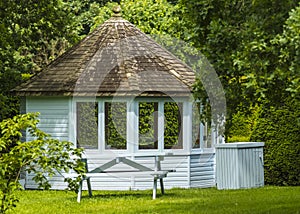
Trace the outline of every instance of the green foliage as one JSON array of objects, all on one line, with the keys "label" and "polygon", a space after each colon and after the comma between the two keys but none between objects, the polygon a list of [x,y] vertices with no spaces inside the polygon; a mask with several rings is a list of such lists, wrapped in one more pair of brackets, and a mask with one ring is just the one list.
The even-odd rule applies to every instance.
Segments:
[{"label": "green foliage", "polygon": [[80,36],[84,36],[88,34],[90,31],[91,27],[95,24],[94,17],[96,17],[99,13],[100,8],[104,6],[107,2],[111,2],[111,0],[63,0],[66,2],[66,6],[70,8],[71,12],[75,15],[75,23],[78,27],[79,30],[78,33]]},{"label": "green foliage", "polygon": [[240,111],[233,115],[231,122],[231,127],[228,133],[228,142],[249,142],[254,127],[258,118],[259,114],[259,107],[255,107],[251,109],[250,113],[247,114]]},{"label": "green foliage", "polygon": [[9,93],[11,89],[20,84],[22,80],[22,74],[33,74],[41,70],[44,66],[48,64],[55,58],[63,53],[70,45],[75,43],[79,39],[78,32],[79,28],[74,21],[74,14],[69,6],[62,0],[42,0],[38,1],[34,0],[21,1],[9,0],[1,0],[0,3],[0,80],[0,121],[6,118],[10,118],[19,112],[18,99],[14,97]]},{"label": "green foliage", "polygon": [[260,141],[265,142],[264,156],[265,168],[265,178],[266,184],[279,185],[300,185],[300,176],[299,178],[300,170],[300,136],[299,132],[300,128],[300,101],[295,99],[284,99],[281,106],[267,106],[262,109],[260,113],[260,118],[258,119],[253,131],[251,138],[252,141]]},{"label": "green foliage", "polygon": [[139,105],[139,149],[158,149],[158,103],[156,102],[140,102]]},{"label": "green foliage", "polygon": [[127,133],[127,106],[126,102],[105,102],[105,141],[106,149],[126,149],[127,147],[127,143],[126,139]]},{"label": "green foliage", "polygon": [[[1,133],[0,142],[0,163],[1,167],[0,172],[0,213],[4,213],[16,206],[18,199],[15,194],[16,190],[22,189],[18,181],[21,171],[30,173],[34,173],[33,180],[38,183],[40,188],[49,189],[51,186],[47,177],[51,177],[57,173],[66,172],[73,170],[79,173],[79,175],[76,180],[66,179],[69,183],[69,187],[74,190],[77,190],[77,183],[84,172],[84,164],[80,161],[82,149],[74,149],[72,143],[68,142],[61,142],[58,140],[52,138],[37,128],[38,121],[37,117],[39,114],[29,113],[22,115],[18,115],[10,119],[3,120],[0,124]],[[25,137],[25,129],[31,137],[31,140],[24,142],[20,141]]]},{"label": "green foliage", "polygon": [[300,45],[300,2],[299,5],[289,13],[289,18],[286,20],[283,33],[279,35],[274,39],[272,41],[274,45],[278,47],[280,53],[278,66],[274,75],[282,77],[286,82],[286,90],[295,95],[300,93],[300,51],[299,53]]},{"label": "green foliage", "polygon": [[[122,17],[132,23],[145,33],[150,34],[162,34],[166,33],[171,35],[175,32],[174,25],[179,22],[179,17],[175,15],[177,10],[179,10],[178,6],[170,4],[167,0],[147,0],[139,1],[125,0],[121,0],[120,5],[122,9]],[[109,2],[104,7],[100,8],[99,15],[95,19],[95,27],[102,23],[106,20],[110,18],[112,14],[112,8],[117,4]]]},{"label": "green foliage", "polygon": [[182,20],[187,30],[185,34],[190,35],[181,37],[184,41],[192,42],[208,59],[215,69],[221,81],[226,93],[227,109],[227,121],[226,126],[227,136],[232,124],[231,121],[233,116],[238,112],[248,113],[252,106],[264,104],[266,102],[279,103],[282,98],[296,95],[299,85],[299,46],[299,5],[298,1],[293,0],[283,1],[279,0],[273,1],[260,0],[256,1],[249,0],[243,1],[238,0],[230,1],[208,0],[191,1],[187,0],[180,0],[179,3],[183,16]]},{"label": "green foliage", "polygon": [[77,147],[79,147],[87,149],[98,149],[98,104],[93,102],[78,102],[76,107],[77,109],[77,116],[76,114],[77,120],[77,125],[76,134],[77,138],[76,143],[77,141]]},{"label": "green foliage", "polygon": [[170,102],[165,102],[164,105],[165,126],[164,133],[164,148],[167,149],[181,149],[183,148],[182,137],[182,130],[183,114],[182,116],[183,111],[183,107],[182,103]]}]

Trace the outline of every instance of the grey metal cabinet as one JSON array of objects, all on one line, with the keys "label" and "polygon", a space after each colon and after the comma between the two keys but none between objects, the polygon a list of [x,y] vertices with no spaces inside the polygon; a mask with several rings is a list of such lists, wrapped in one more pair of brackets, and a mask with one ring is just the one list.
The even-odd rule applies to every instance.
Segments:
[{"label": "grey metal cabinet", "polygon": [[239,143],[232,143],[220,144],[216,145],[216,180],[218,189],[234,189],[249,188],[260,187],[264,186],[264,179],[263,156],[263,150],[264,142],[241,142]]}]

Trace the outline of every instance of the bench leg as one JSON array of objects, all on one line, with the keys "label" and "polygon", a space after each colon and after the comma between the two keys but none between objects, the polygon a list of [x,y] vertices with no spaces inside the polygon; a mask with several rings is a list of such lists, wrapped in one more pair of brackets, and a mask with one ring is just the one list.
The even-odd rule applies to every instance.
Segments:
[{"label": "bench leg", "polygon": [[164,189],[163,178],[160,178],[160,181],[161,193],[164,194]]},{"label": "bench leg", "polygon": [[89,177],[87,180],[87,185],[88,189],[89,197],[92,197],[92,191],[90,179]]},{"label": "bench leg", "polygon": [[157,187],[157,178],[154,178],[153,189],[153,199],[156,199]]},{"label": "bench leg", "polygon": [[81,180],[79,183],[79,187],[78,192],[77,201],[79,204],[81,200],[82,190],[83,181]]}]

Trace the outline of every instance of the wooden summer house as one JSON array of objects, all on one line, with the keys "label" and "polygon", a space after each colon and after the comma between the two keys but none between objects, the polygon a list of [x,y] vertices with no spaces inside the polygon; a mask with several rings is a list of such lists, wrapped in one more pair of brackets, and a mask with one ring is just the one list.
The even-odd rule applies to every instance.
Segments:
[{"label": "wooden summer house", "polygon": [[[75,146],[84,148],[84,154],[88,161],[90,170],[109,161],[114,157],[125,156],[148,167],[153,167],[153,160],[150,155],[165,155],[162,168],[177,170],[169,174],[165,181],[165,188],[180,187],[186,188],[195,187],[208,187],[215,186],[215,154],[214,145],[221,141],[217,133],[201,123],[196,115],[200,110],[199,106],[192,98],[192,86],[195,80],[195,73],[186,65],[129,22],[123,19],[119,11],[115,10],[113,16],[80,42],[54,61],[42,71],[15,89],[16,94],[22,97],[21,112],[40,112],[40,119],[39,128],[56,138],[73,142]],[[131,175],[119,176],[108,176],[92,179],[93,189],[143,189],[152,188],[151,178]],[[64,189],[66,185],[60,175],[51,179],[53,189]],[[27,174],[25,188],[37,188],[36,184],[31,179],[33,175]],[[121,163],[113,168],[126,170],[128,166]]]}]

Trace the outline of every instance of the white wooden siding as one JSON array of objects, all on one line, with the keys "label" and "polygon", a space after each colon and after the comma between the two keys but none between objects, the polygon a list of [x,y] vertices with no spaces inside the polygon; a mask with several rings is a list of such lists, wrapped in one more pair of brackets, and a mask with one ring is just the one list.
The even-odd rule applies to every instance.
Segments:
[{"label": "white wooden siding", "polygon": [[[166,157],[164,161],[162,161],[162,169],[175,169],[177,172],[171,172],[164,180],[165,189],[175,188],[173,187],[185,188],[196,187],[205,188],[215,186],[214,159],[214,154],[204,154],[202,155],[193,155],[189,157],[189,155],[184,156],[182,155],[178,156]],[[153,184],[153,180],[152,176],[142,175],[129,175],[127,176],[123,174],[121,176],[111,173],[107,173],[107,176],[91,178],[92,184],[92,188],[95,190],[138,190],[151,189]],[[100,154],[97,158],[88,158],[88,162],[89,170],[92,170],[111,160],[113,158],[102,158]],[[55,176],[50,179],[53,189],[64,189],[68,186],[63,181],[62,176]],[[138,157],[133,160],[150,168],[154,168],[154,158]],[[118,171],[131,170],[131,168],[124,164],[121,163],[108,170],[114,170]],[[27,183],[26,188],[38,188],[32,181]],[[87,189],[85,181],[83,189]],[[28,178],[29,180],[33,177],[29,175]],[[187,166],[190,165],[190,168]]]},{"label": "white wooden siding", "polygon": [[203,188],[215,186],[215,154],[213,153],[206,153],[202,154],[198,154],[192,155],[190,157],[190,187],[201,187]]},{"label": "white wooden siding", "polygon": [[52,99],[54,98],[40,97],[33,97],[31,98],[27,98],[26,107],[26,112],[40,112],[40,117],[39,115],[40,122],[38,126],[41,130],[52,136],[53,138],[61,140],[69,140],[69,98],[58,98]]},{"label": "white wooden siding", "polygon": [[[64,97],[54,99],[49,97],[26,97],[26,112],[40,112],[39,117],[40,121],[38,125],[38,128],[50,135],[54,138],[62,141],[65,140],[69,140],[69,98],[62,98]],[[55,176],[50,179],[50,183],[52,184],[54,189],[64,189],[68,186],[63,182],[63,178],[60,176]],[[27,174],[25,188],[33,189],[37,188],[37,184],[32,180],[33,175]],[[27,136],[27,140],[31,140],[31,136]]]},{"label": "white wooden siding", "polygon": [[[92,178],[92,188],[96,190],[127,190],[132,189],[137,190],[151,189],[153,184],[153,177],[148,175],[127,175],[118,176],[117,174],[109,174],[108,172],[107,176]],[[169,189],[170,188],[177,187],[188,188],[188,169],[187,171],[188,160],[187,156],[176,156],[172,157],[166,157],[162,164],[161,163],[162,170],[167,169],[174,169],[177,171],[168,174],[167,178],[164,179],[165,188]],[[109,161],[110,159],[98,157],[99,158],[94,158],[90,157],[92,158],[88,158],[88,162],[89,170],[92,170],[97,167]],[[148,157],[137,157],[132,160],[138,163],[150,168],[154,168],[154,158]],[[108,170],[130,170],[131,168],[124,164],[119,164]],[[84,184],[84,189],[86,189],[86,184]]]}]

